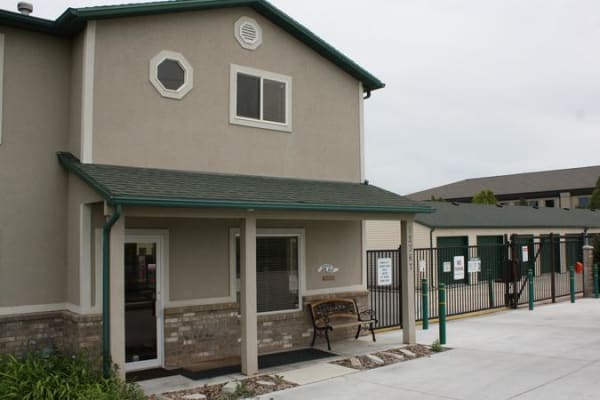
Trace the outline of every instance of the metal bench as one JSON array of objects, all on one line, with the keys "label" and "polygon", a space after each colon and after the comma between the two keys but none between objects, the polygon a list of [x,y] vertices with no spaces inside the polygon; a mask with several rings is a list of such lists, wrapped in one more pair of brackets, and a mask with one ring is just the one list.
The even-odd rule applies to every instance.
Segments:
[{"label": "metal bench", "polygon": [[371,332],[373,343],[375,340],[374,326],[377,322],[374,316],[374,310],[369,310],[359,311],[354,299],[333,299],[331,300],[325,300],[309,304],[314,330],[311,346],[314,346],[317,335],[321,336],[325,336],[327,342],[328,350],[331,350],[329,332],[336,328],[357,327],[355,338],[357,340],[363,326],[368,327]]}]

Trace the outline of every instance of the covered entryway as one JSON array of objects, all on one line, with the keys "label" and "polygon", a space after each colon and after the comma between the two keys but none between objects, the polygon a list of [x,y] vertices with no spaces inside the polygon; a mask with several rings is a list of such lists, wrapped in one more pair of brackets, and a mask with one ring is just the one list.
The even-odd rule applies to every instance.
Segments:
[{"label": "covered entryway", "polygon": [[[84,181],[104,199],[104,204],[94,204],[92,214],[93,228],[102,227],[102,248],[95,252],[102,255],[102,288],[97,289],[103,298],[104,361],[112,359],[121,369],[157,365],[174,368],[225,357],[240,357],[242,373],[249,375],[258,373],[258,355],[310,346],[312,330],[306,309],[308,303],[331,297],[354,298],[362,309],[369,307],[364,229],[364,220],[397,220],[402,230],[401,276],[395,275],[402,287],[393,305],[401,311],[404,343],[415,343],[412,252],[412,221],[416,212],[432,212],[430,208],[367,184],[190,172],[80,163],[72,154],[60,153],[59,160],[66,169]],[[149,238],[129,236],[129,231],[140,230],[165,230],[169,235],[169,255],[161,262],[160,245]],[[136,324],[146,327],[143,334],[135,328]],[[346,333],[341,330],[336,333],[342,339]]]}]

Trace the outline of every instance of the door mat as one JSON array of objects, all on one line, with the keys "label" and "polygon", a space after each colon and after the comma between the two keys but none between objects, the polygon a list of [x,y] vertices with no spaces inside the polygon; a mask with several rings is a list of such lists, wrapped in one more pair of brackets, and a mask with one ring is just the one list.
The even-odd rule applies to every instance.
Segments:
[{"label": "door mat", "polygon": [[126,373],[126,382],[137,382],[147,380],[155,379],[172,376],[178,375],[182,375],[182,369],[172,369],[170,370],[162,368],[154,368],[150,369]]},{"label": "door mat", "polygon": [[[215,368],[200,370],[196,370],[189,368],[182,368],[170,370],[159,368],[149,370],[127,373],[127,381],[133,382],[177,375],[181,375],[193,380],[207,379],[220,376],[241,373],[241,365],[232,365]],[[264,355],[259,356],[258,361],[259,370],[278,366],[338,356],[333,353],[312,348],[297,350],[287,352]]]}]

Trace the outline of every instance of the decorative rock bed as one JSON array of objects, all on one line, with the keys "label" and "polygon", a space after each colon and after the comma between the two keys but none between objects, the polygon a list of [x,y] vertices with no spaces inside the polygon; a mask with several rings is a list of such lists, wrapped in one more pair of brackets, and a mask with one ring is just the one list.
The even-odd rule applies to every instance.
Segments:
[{"label": "decorative rock bed", "polygon": [[280,376],[274,375],[264,375],[237,381],[233,381],[221,384],[205,385],[197,388],[173,392],[168,392],[161,395],[153,395],[148,397],[148,400],[227,400],[251,398],[273,392],[290,388],[297,386],[297,384],[283,380]]},{"label": "decorative rock bed", "polygon": [[[219,400],[252,399],[265,394],[298,386],[296,383],[290,382],[277,375],[262,375],[255,377],[218,384],[206,385],[197,388],[149,396],[147,400]],[[343,359],[329,362],[333,364],[357,370],[363,370],[376,368],[423,357],[428,357],[435,353],[430,346],[415,344]],[[447,351],[447,348],[438,347],[438,351]]]},{"label": "decorative rock bed", "polygon": [[[334,361],[331,363],[338,365],[359,370],[370,369],[393,364],[413,359],[429,356],[434,353],[429,346],[416,344],[403,347],[390,349],[369,354],[347,358],[345,359]],[[441,351],[447,350],[446,348]]]}]

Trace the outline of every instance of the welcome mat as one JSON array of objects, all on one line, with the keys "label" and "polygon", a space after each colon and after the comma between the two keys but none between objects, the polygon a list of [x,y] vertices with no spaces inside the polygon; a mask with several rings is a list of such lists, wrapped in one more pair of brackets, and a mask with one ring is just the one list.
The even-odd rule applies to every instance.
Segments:
[{"label": "welcome mat", "polygon": [[[232,365],[215,368],[200,370],[196,370],[185,368],[181,368],[170,370],[159,368],[135,372],[127,373],[127,381],[134,382],[177,375],[181,375],[193,380],[206,379],[230,374],[241,373],[241,365]],[[338,356],[333,353],[312,348],[284,352],[258,356],[258,363],[259,369],[264,369],[278,366]]]}]

